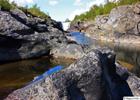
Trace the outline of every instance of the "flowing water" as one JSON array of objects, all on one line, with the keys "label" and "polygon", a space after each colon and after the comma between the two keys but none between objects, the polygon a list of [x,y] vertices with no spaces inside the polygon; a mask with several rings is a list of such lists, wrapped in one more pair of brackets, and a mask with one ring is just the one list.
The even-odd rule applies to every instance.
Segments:
[{"label": "flowing water", "polygon": [[[69,60],[57,59],[49,59],[45,57],[42,57],[42,58],[26,60],[14,62],[4,64],[0,64],[0,100],[6,96],[12,91],[25,85],[32,80],[33,80],[34,77],[41,74],[50,68],[51,68],[57,65],[62,65],[66,67],[67,66],[73,62],[73,60],[67,59]],[[116,44],[104,42],[98,41],[93,40],[88,37],[84,37],[86,36],[82,33],[76,32],[75,33],[71,33],[71,36],[74,37],[78,44],[86,44],[87,46],[87,42],[89,45],[93,44],[96,46],[108,47],[112,49],[116,52],[117,56],[117,61],[121,64],[127,67],[130,71],[134,73],[138,76],[140,77],[140,48],[136,46],[133,47],[135,48],[128,48],[131,46],[127,45],[129,46],[124,45],[120,46],[120,44]]]}]

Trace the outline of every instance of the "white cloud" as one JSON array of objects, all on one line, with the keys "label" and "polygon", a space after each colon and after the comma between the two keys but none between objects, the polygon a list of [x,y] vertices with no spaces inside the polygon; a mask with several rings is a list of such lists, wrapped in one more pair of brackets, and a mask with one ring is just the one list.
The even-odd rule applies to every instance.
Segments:
[{"label": "white cloud", "polygon": [[74,4],[75,6],[79,6],[83,5],[82,0],[75,0]]},{"label": "white cloud", "polygon": [[99,5],[104,4],[106,0],[92,0],[92,1],[87,3],[87,8],[89,8],[93,6],[94,5]]},{"label": "white cloud", "polygon": [[33,3],[35,2],[32,0],[10,0],[10,2],[14,2],[13,1],[19,5],[22,6]]},{"label": "white cloud", "polygon": [[[77,9],[70,14],[69,19],[72,20],[73,20],[76,15],[79,15],[85,12],[90,10],[90,8],[94,5],[98,5],[106,3],[105,2],[105,0],[91,0],[91,1],[86,3],[85,5],[86,5],[83,9],[83,7]],[[74,1],[78,3],[79,2],[80,4],[81,0],[75,0],[77,1]]]},{"label": "white cloud", "polygon": [[56,0],[50,0],[49,3],[51,6],[54,6],[58,4],[58,1]]},{"label": "white cloud", "polygon": [[70,20],[73,20],[76,15],[79,15],[89,10],[87,9],[77,9],[71,13],[69,17]]}]

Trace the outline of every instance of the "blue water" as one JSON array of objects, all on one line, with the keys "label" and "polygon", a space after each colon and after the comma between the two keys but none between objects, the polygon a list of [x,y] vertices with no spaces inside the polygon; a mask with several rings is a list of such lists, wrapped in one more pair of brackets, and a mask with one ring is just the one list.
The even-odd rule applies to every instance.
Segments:
[{"label": "blue water", "polygon": [[72,36],[70,37],[74,37],[76,42],[81,45],[89,45],[90,43],[90,38],[86,36],[85,37],[85,33],[79,32],[70,32],[72,33],[68,33]]},{"label": "blue water", "polygon": [[53,68],[52,68],[45,72],[41,75],[37,76],[36,79],[34,79],[31,83],[35,82],[48,76],[54,73],[58,72],[63,69],[63,66],[59,65],[57,66],[56,66]]}]

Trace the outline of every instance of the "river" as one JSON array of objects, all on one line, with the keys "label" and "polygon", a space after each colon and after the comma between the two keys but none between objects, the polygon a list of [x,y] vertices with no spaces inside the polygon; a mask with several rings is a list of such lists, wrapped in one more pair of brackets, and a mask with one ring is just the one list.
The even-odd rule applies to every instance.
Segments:
[{"label": "river", "polygon": [[[12,91],[25,85],[29,82],[34,79],[34,77],[41,74],[50,68],[51,68],[57,65],[62,65],[65,67],[66,67],[75,61],[70,59],[66,60],[60,59],[49,59],[46,57],[42,57],[42,58],[26,60],[21,61],[13,62],[2,64],[0,64],[0,80],[1,78],[0,85],[0,100],[6,96]],[[133,48],[129,48],[129,46],[120,46],[120,45],[116,43],[112,43],[104,42],[93,40],[88,37],[86,37],[91,46],[91,41],[93,46],[93,43],[95,46],[108,47],[114,50],[115,51],[117,56],[116,57],[118,62],[127,67],[128,69],[139,77],[140,77],[140,48],[138,47]],[[75,35],[72,33],[73,36],[76,36],[77,42],[82,43],[80,40],[86,39],[82,37],[85,35],[78,33]],[[87,40],[86,43],[87,45]]]}]

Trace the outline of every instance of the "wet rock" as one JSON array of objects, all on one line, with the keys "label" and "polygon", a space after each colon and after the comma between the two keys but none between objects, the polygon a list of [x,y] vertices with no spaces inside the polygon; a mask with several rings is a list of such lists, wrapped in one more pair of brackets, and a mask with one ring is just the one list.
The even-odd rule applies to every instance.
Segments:
[{"label": "wet rock", "polygon": [[[40,99],[45,100],[91,100],[100,100],[104,99],[105,100],[104,95],[105,94],[104,92],[105,86],[101,83],[103,83],[102,76],[102,68],[100,67],[109,62],[111,65],[111,71],[115,64],[114,53],[111,51],[107,49],[97,49],[99,50],[94,50],[90,51],[87,55],[83,56],[83,57],[72,64],[68,67],[57,73],[55,73],[46,78],[41,80],[37,82],[27,86],[21,89],[15,91],[8,96],[5,100],[17,99],[18,100],[29,100],[31,99],[36,100]],[[140,93],[139,89],[138,91],[140,81],[135,75],[135,79],[129,72],[123,68],[120,67],[120,65],[116,64],[117,66],[116,71],[114,74],[117,72],[120,77],[127,79],[127,83],[128,82],[131,89],[132,89],[133,95],[137,95]],[[102,58],[104,54],[105,56],[104,57],[107,57],[107,62],[106,61],[103,65],[101,62],[102,62],[100,58]],[[123,77],[126,75],[127,75],[127,77]],[[109,80],[111,76],[109,76]],[[123,82],[119,82],[119,84],[121,83]],[[133,89],[136,88],[138,89]],[[128,80],[127,78],[128,76]]]}]

